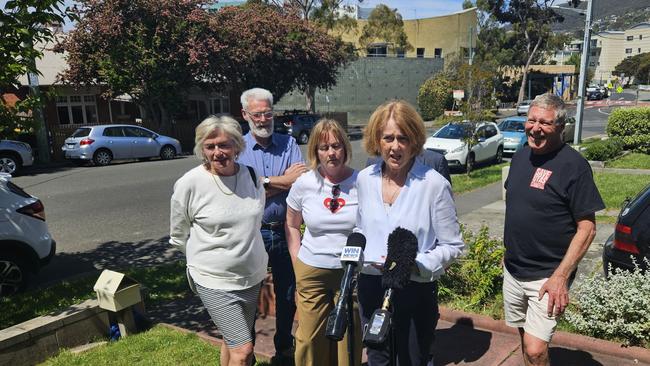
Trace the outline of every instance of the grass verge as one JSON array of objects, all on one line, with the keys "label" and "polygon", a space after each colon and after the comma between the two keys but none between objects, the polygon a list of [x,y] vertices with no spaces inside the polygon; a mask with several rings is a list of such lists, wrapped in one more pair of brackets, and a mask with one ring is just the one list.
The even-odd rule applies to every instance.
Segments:
[{"label": "grass verge", "polygon": [[458,194],[474,190],[478,188],[482,187],[501,180],[501,169],[509,164],[507,163],[497,165],[493,165],[478,169],[472,171],[468,177],[467,174],[456,174],[452,175],[452,188],[455,194]]},{"label": "grass verge", "polygon": [[[186,334],[161,326],[155,326],[151,330],[124,338],[116,342],[109,343],[76,355],[68,350],[63,351],[58,355],[48,360],[42,364],[47,366],[80,365],[168,365],[172,366],[181,365],[219,365],[219,353],[218,348],[202,340],[193,333]],[[266,362],[259,362],[255,365],[270,365]]]},{"label": "grass verge", "polygon": [[635,197],[650,181],[650,175],[623,174],[605,173],[594,173],[594,179],[599,191],[608,210],[620,210],[625,199]]},{"label": "grass verge", "polygon": [[621,157],[605,163],[605,166],[611,168],[636,169],[650,169],[650,155],[646,154],[638,153],[631,153]]},{"label": "grass verge", "polygon": [[[96,296],[92,288],[98,277],[94,275],[72,281],[64,281],[48,288],[38,289],[8,297],[0,298],[0,330],[30,319],[63,309]],[[175,262],[154,267],[128,269],[125,273],[139,282],[148,289],[147,304],[153,304],[182,297],[189,293],[185,272],[185,262]]]}]

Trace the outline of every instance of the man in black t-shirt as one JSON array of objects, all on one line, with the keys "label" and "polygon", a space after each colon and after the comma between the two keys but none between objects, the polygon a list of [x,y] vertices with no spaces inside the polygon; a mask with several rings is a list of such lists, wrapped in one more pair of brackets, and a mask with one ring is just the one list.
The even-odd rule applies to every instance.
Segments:
[{"label": "man in black t-shirt", "polygon": [[569,287],[579,263],[595,236],[595,212],[605,207],[594,182],[591,167],[581,155],[563,142],[561,137],[566,118],[565,102],[553,94],[545,94],[538,97],[531,103],[526,123],[527,145],[513,156],[509,175],[505,185],[507,190],[504,238],[505,246],[503,295],[506,321],[509,326],[518,327],[521,338],[523,355],[526,365],[548,365],[548,346],[556,326],[556,316],[563,313],[569,302]]}]

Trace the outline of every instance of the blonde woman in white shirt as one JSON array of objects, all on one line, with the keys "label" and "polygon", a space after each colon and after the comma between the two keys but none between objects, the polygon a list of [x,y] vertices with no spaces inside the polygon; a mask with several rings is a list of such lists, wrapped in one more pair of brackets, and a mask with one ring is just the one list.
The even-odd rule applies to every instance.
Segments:
[{"label": "blonde woman in white shirt", "polygon": [[[340,261],[341,252],[355,224],[358,203],[355,185],[357,172],[348,166],[351,156],[351,147],[345,131],[337,122],[329,119],[321,119],[312,130],[307,149],[311,170],[299,177],[293,185],[287,198],[286,236],[296,278],[298,325],[295,337],[296,342],[295,365],[317,366],[348,365],[347,338],[340,342],[331,341],[325,336],[327,316],[334,307],[343,273]],[[355,365],[361,364],[361,347],[360,338],[356,340]],[[304,221],[305,231],[301,239],[300,228]],[[359,325],[357,320],[355,335],[360,335]]]},{"label": "blonde woman in white shirt", "polygon": [[188,278],[198,294],[224,339],[221,349],[221,365],[250,365],[253,358],[253,333],[257,301],[261,282],[266,277],[268,259],[260,232],[260,225],[265,203],[265,192],[254,171],[246,166],[236,163],[237,156],[244,146],[240,125],[233,118],[210,116],[197,126],[194,153],[203,159],[202,164],[190,170],[175,183],[171,203],[170,228],[170,244],[178,248],[186,254]]}]

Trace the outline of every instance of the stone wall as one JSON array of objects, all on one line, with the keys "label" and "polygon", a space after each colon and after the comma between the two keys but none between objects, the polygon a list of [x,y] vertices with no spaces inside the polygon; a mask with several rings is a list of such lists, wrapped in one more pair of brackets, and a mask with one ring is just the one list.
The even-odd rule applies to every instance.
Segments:
[{"label": "stone wall", "polygon": [[[406,100],[417,107],[417,96],[419,88],[426,80],[443,69],[443,59],[437,58],[361,58],[342,69],[338,77],[337,84],[330,90],[317,90],[315,98],[316,111],[320,113],[333,112],[347,112],[349,125],[366,124],[368,118],[377,106],[388,100],[397,98]],[[294,91],[286,95],[277,102],[274,108],[280,110],[305,109],[305,96],[299,92]]]}]

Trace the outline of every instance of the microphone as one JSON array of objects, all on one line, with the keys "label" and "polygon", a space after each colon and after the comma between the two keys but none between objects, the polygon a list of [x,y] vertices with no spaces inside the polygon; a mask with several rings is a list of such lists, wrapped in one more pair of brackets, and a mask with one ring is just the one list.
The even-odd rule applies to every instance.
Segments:
[{"label": "microphone", "polygon": [[411,270],[415,264],[415,260],[418,249],[418,244],[417,237],[410,231],[404,228],[398,227],[388,236],[387,247],[387,256],[384,265],[382,275],[382,287],[386,289],[381,307],[374,312],[364,330],[363,339],[363,343],[370,347],[377,347],[384,344],[386,340],[392,324],[392,314],[389,310],[394,292],[405,287],[409,282]]},{"label": "microphone", "polygon": [[340,292],[338,300],[335,307],[328,316],[326,332],[326,336],[330,339],[336,341],[342,340],[347,327],[347,307],[348,301],[352,293],[351,285],[355,272],[355,268],[359,263],[363,263],[363,253],[366,243],[366,239],[364,235],[360,233],[353,233],[348,236],[346,246],[342,249],[341,261],[345,268],[340,287]]}]

